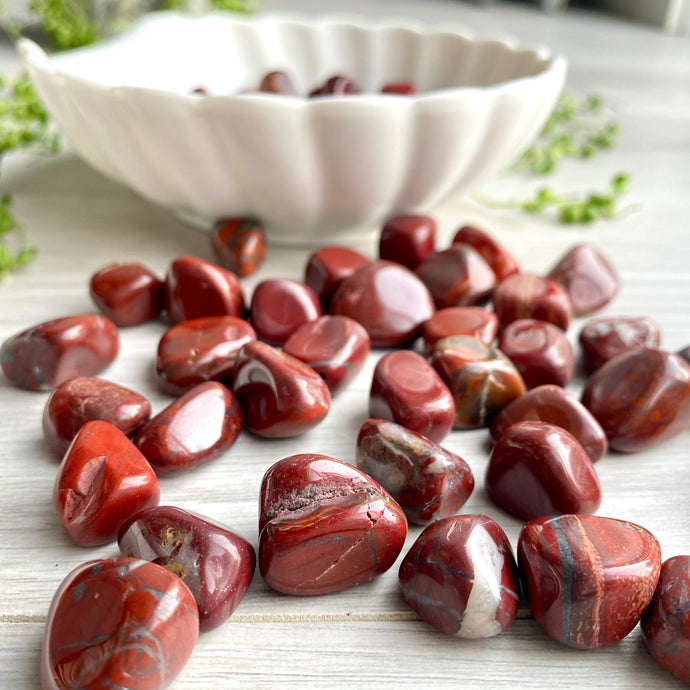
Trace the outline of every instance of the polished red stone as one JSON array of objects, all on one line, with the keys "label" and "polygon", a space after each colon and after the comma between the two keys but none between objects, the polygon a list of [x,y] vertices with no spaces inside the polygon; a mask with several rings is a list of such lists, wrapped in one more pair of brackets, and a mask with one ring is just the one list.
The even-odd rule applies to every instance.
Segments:
[{"label": "polished red stone", "polygon": [[455,406],[453,397],[444,382],[424,357],[410,350],[400,350],[388,353],[380,358],[374,369],[369,400],[369,416],[393,421],[436,442],[443,440],[452,429],[455,415]]},{"label": "polished red stone", "polygon": [[690,555],[679,555],[671,558],[663,562],[655,593],[641,620],[641,629],[644,640],[653,658],[662,666],[684,682],[690,685]]},{"label": "polished red stone", "polygon": [[586,321],[579,334],[579,341],[581,348],[583,364],[586,371],[590,373],[600,368],[605,362],[622,353],[636,348],[645,347],[657,348],[661,340],[661,334],[658,325],[651,319],[647,317],[600,317]]},{"label": "polished red stone", "polygon": [[402,507],[409,521],[414,524],[426,525],[433,521],[456,513],[465,503],[474,489],[474,479],[469,465],[458,455],[445,449],[427,438],[396,423],[380,419],[370,419],[361,426],[357,439],[356,458],[357,466],[380,483]]},{"label": "polished red stone", "polygon": [[15,386],[30,390],[49,390],[76,376],[94,376],[104,370],[115,358],[119,351],[119,337],[116,325],[104,316],[87,314],[60,318],[38,324],[7,339],[0,349],[0,364],[5,375]]},{"label": "polished red stone", "polygon": [[44,409],[42,420],[43,435],[48,447],[57,457],[62,458],[81,427],[88,421],[99,420],[108,422],[128,436],[133,435],[149,418],[151,411],[150,401],[142,395],[130,389],[110,381],[94,377],[76,377],[61,384],[50,396]]},{"label": "polished red stone", "polygon": [[122,524],[139,510],[158,503],[160,495],[158,481],[152,468],[137,448],[121,431],[105,421],[89,421],[81,428],[65,456],[57,474],[53,492],[54,507],[72,539],[81,546],[94,546],[114,541]]},{"label": "polished red stone", "polygon": [[77,567],[64,579],[53,598],[46,623],[41,658],[41,686],[43,690],[58,690],[122,688],[129,690],[160,690],[168,687],[183,668],[194,648],[199,632],[198,612],[193,596],[181,579],[161,566],[136,559],[114,558],[89,561]]},{"label": "polished red stone", "polygon": [[258,436],[283,438],[299,435],[314,427],[325,418],[330,408],[330,393],[324,380],[311,367],[295,358],[261,341],[252,341],[243,346],[238,354],[233,375],[233,390],[239,401],[242,409],[244,427]]},{"label": "polished red stone", "polygon": [[498,342],[498,347],[513,363],[520,373],[528,389],[547,384],[564,386],[572,379],[575,369],[575,358],[572,347],[561,329],[548,322],[532,319],[520,319],[509,324],[501,331]]},{"label": "polished red stone", "polygon": [[155,274],[146,267],[138,263],[113,263],[99,270],[90,279],[90,296],[100,311],[117,325],[123,327],[137,325],[158,318],[163,306],[163,283]]},{"label": "polished red stone", "polygon": [[562,427],[575,437],[587,453],[592,462],[596,462],[607,452],[608,446],[606,436],[598,422],[578,400],[558,385],[545,385],[530,390],[509,404],[500,411],[491,424],[490,431],[493,438],[497,439],[513,424],[524,421],[538,421],[547,422]]},{"label": "polished red stone", "polygon": [[413,83],[403,81],[401,82],[388,82],[382,86],[381,91],[383,93],[399,95],[416,95],[417,89]]},{"label": "polished red stone", "polygon": [[369,581],[392,566],[403,547],[407,531],[407,521],[401,508],[377,482],[353,466],[323,455],[302,454],[284,458],[268,469],[261,483],[259,530],[259,567],[261,575],[268,586],[280,592],[298,595],[315,595],[340,591]]},{"label": "polished red stone", "polygon": [[159,342],[157,351],[156,366],[159,388],[165,393],[178,396],[204,381],[213,380],[229,383],[237,354],[244,344],[256,338],[255,331],[247,321],[233,316],[211,316],[181,322],[172,326],[164,333]]},{"label": "polished red stone", "polygon": [[224,526],[199,515],[171,506],[157,506],[140,511],[124,524],[119,533],[118,544],[123,556],[139,558],[163,566],[180,577],[189,588],[198,606],[200,631],[207,631],[216,628],[228,619],[243,599],[250,585],[255,569],[255,552],[250,543]]},{"label": "polished red stone", "polygon": [[436,224],[432,217],[419,215],[398,215],[387,220],[382,229],[379,240],[379,258],[396,262],[414,270],[421,261],[434,251],[435,244]]},{"label": "polished red stone", "polygon": [[176,474],[192,470],[217,458],[233,445],[241,432],[242,422],[240,406],[234,394],[220,382],[207,381],[192,388],[148,421],[136,435],[134,443],[155,470],[158,475]]},{"label": "polished red stone", "polygon": [[689,363],[690,363],[690,345],[688,345],[677,352],[676,354],[684,359]]},{"label": "polished red stone", "polygon": [[347,385],[361,370],[371,349],[369,335],[359,323],[345,316],[334,316],[324,315],[318,319],[302,326],[296,330],[284,344],[283,351],[307,364],[323,378],[332,394]]},{"label": "polished red stone", "polygon": [[370,335],[372,347],[395,347],[409,344],[417,335],[422,325],[434,312],[433,300],[426,287],[413,272],[397,263],[386,261],[374,261],[360,268],[342,282],[332,297],[330,308],[330,314],[348,316],[361,323]]},{"label": "polished red stone", "polygon": [[529,520],[540,516],[573,513],[594,513],[601,503],[601,488],[594,466],[580,443],[562,427],[539,421],[524,421],[512,425],[498,439],[490,456],[484,485],[490,497],[499,507],[524,520]]},{"label": "polished red stone", "polygon": [[518,544],[518,559],[523,581],[534,617],[550,637],[569,646],[584,649],[599,648],[619,641],[634,628],[652,597],[660,571],[661,557],[659,543],[650,532],[636,524],[611,518],[589,515],[566,515],[555,517],[541,517],[527,523],[522,529]]},{"label": "polished red stone", "polygon": [[505,326],[514,321],[527,318],[536,319],[552,323],[563,330],[567,329],[572,316],[572,307],[569,296],[563,287],[552,279],[540,276],[527,274],[513,274],[498,284],[493,295],[493,305],[501,326]]},{"label": "polished red stone", "polygon": [[453,425],[456,429],[474,428],[489,425],[500,410],[525,392],[525,385],[517,369],[504,354],[495,348],[469,336],[449,336],[436,342],[430,356],[430,361],[450,390],[455,402],[455,417]]},{"label": "polished red stone", "polygon": [[406,601],[421,618],[443,632],[471,639],[487,638],[498,634],[511,625],[518,611],[519,593],[517,568],[508,538],[500,526],[486,515],[469,514],[448,517],[438,520],[424,529],[403,559],[399,571],[399,582],[402,594]]},{"label": "polished red stone", "polygon": [[448,249],[431,253],[414,269],[417,275],[428,288],[433,298],[437,309],[450,307],[479,305],[487,301],[493,292],[496,282],[494,273],[481,255],[468,245],[457,244]]},{"label": "polished red stone", "polygon": [[303,324],[314,321],[322,315],[322,306],[318,296],[308,285],[287,279],[267,279],[257,284],[252,295],[250,307],[250,321],[259,339],[272,345],[281,345]]},{"label": "polished red stone", "polygon": [[498,283],[509,276],[520,272],[520,267],[514,256],[494,238],[486,232],[474,226],[466,225],[459,229],[453,237],[452,244],[461,244],[468,245],[474,248],[490,266],[496,277]]},{"label": "polished red stone", "polygon": [[424,351],[427,356],[431,354],[434,344],[440,339],[453,335],[466,335],[471,336],[487,344],[493,343],[498,331],[498,320],[495,313],[481,307],[450,307],[436,311],[423,325],[421,333],[424,344]]},{"label": "polished red stone", "polygon": [[343,280],[351,275],[358,269],[370,263],[369,259],[358,251],[342,246],[327,246],[315,250],[308,258],[305,268],[304,283],[313,289],[321,299],[324,304],[328,303],[334,292]]},{"label": "polished red stone", "polygon": [[233,272],[199,258],[191,256],[180,256],[172,262],[166,275],[164,297],[168,319],[171,324],[206,316],[228,315],[241,317],[244,309],[244,298],[241,285],[238,278]]},{"label": "polished red stone", "polygon": [[241,277],[248,276],[256,272],[265,259],[267,252],[262,225],[258,219],[251,217],[239,217],[235,218],[224,218],[215,225],[211,233],[211,244],[219,264]]},{"label": "polished red stone", "polygon": [[269,93],[295,96],[300,95],[291,77],[286,73],[282,71],[272,71],[265,75],[260,82],[259,91]]},{"label": "polished red stone", "polygon": [[631,452],[655,446],[690,428],[690,364],[676,355],[652,348],[641,348],[626,352],[607,362],[586,381],[582,396],[582,403],[599,422],[608,439],[610,448],[620,451]]},{"label": "polished red stone", "polygon": [[357,83],[351,78],[345,75],[336,75],[331,77],[322,85],[312,91],[308,96],[315,97],[327,95],[339,95],[358,94],[361,92]]}]

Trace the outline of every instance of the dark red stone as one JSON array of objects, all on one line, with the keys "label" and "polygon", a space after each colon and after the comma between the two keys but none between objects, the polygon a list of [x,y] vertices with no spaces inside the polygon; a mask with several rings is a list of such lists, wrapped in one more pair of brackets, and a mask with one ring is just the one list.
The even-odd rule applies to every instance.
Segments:
[{"label": "dark red stone", "polygon": [[380,483],[400,505],[411,523],[423,525],[456,513],[465,503],[474,489],[474,480],[470,467],[460,456],[443,448],[427,438],[396,423],[379,419],[370,419],[363,424],[358,434],[356,456],[357,466]]},{"label": "dark red stone", "polygon": [[387,220],[382,229],[379,240],[379,258],[396,262],[414,270],[421,261],[434,251],[435,242],[436,224],[432,217],[418,215],[398,215]]},{"label": "dark red stone", "polygon": [[5,375],[15,386],[30,390],[49,390],[76,376],[94,376],[104,370],[117,356],[119,349],[119,337],[116,325],[103,315],[85,315],[64,317],[38,324],[7,339],[0,349],[0,364]]},{"label": "dark red stone", "polygon": [[230,448],[238,438],[242,427],[241,411],[235,395],[222,384],[214,381],[207,381],[192,388],[147,422],[137,434],[133,442],[159,475],[176,474],[194,469],[215,459]]},{"label": "dark red stone", "polygon": [[684,359],[689,363],[690,363],[690,345],[688,345],[677,352],[676,354]]},{"label": "dark red stone", "polygon": [[351,275],[357,270],[371,262],[366,256],[350,248],[341,246],[327,246],[315,250],[309,257],[305,269],[304,283],[313,289],[325,305],[329,302],[332,295],[343,280]]},{"label": "dark red stone", "polygon": [[53,492],[53,502],[56,510],[72,539],[80,546],[94,546],[114,541],[122,524],[139,510],[158,503],[160,495],[158,481],[153,470],[142,454],[124,434],[109,423],[102,421],[89,421],[81,428],[65,456],[59,469]]},{"label": "dark red stone", "polygon": [[653,658],[662,666],[684,682],[690,685],[690,555],[681,555],[670,558],[662,564],[659,578],[654,596],[641,621],[641,630],[646,644]]},{"label": "dark red stone", "polygon": [[496,336],[498,329],[498,320],[495,313],[481,307],[449,307],[437,311],[423,324],[421,335],[424,342],[424,351],[427,356],[431,354],[434,344],[440,339],[453,335],[466,335],[471,336],[487,344],[492,343]]},{"label": "dark red stone", "polygon": [[492,519],[484,515],[471,514],[446,517],[433,523],[424,529],[403,559],[399,571],[399,581],[403,598],[421,618],[443,632],[471,639],[485,638],[498,634],[511,625],[517,613],[519,604],[517,567],[508,538],[500,526]]},{"label": "dark red stone", "polygon": [[591,515],[566,515],[555,517],[541,517],[529,522],[523,527],[518,544],[518,562],[534,618],[550,637],[569,646],[584,649],[599,648],[619,641],[634,628],[652,597],[660,571],[661,553],[657,539],[644,528],[626,521]]},{"label": "dark red stone", "polygon": [[341,96],[351,94],[360,94],[360,89],[356,82],[351,78],[345,75],[336,75],[329,78],[323,85],[312,91],[308,96],[315,97],[327,95],[336,95]]},{"label": "dark red stone", "polygon": [[384,84],[381,90],[382,93],[401,95],[416,95],[417,91],[415,85],[410,82],[400,81],[402,82],[388,82]]},{"label": "dark red stone", "polygon": [[422,325],[434,312],[433,300],[426,287],[413,272],[397,263],[386,261],[374,261],[360,268],[342,282],[332,297],[329,311],[334,315],[348,316],[359,322],[370,335],[372,347],[395,347],[409,344],[417,335]]},{"label": "dark red stone", "polygon": [[212,316],[185,321],[172,326],[164,333],[159,342],[156,363],[156,370],[160,389],[167,394],[178,396],[204,381],[213,380],[229,383],[237,354],[244,344],[257,338],[254,330],[247,321],[233,316]]},{"label": "dark red stone", "polygon": [[233,388],[242,408],[244,427],[258,436],[282,438],[296,436],[306,432],[324,419],[330,408],[330,395],[326,383],[312,368],[294,357],[260,341],[252,341],[243,346],[238,354],[233,376]]},{"label": "dark red stone", "polygon": [[322,315],[322,306],[318,296],[308,285],[287,279],[267,279],[257,284],[252,295],[250,307],[250,320],[258,338],[272,345],[281,345],[303,324],[314,321]]},{"label": "dark red stone", "polygon": [[433,298],[437,309],[450,307],[479,305],[487,301],[491,295],[496,284],[495,276],[490,267],[477,251],[468,245],[457,244],[448,249],[431,253],[414,269],[417,275],[428,288]]},{"label": "dark red stone", "polygon": [[170,324],[206,316],[228,315],[241,317],[244,309],[244,298],[238,277],[231,271],[193,256],[180,256],[172,262],[167,273],[165,283],[165,306]]},{"label": "dark red stone", "polygon": [[601,317],[586,321],[579,334],[579,341],[585,370],[590,373],[600,368],[604,363],[623,352],[642,347],[657,348],[661,340],[660,328],[652,319],[645,317]]},{"label": "dark red stone", "polygon": [[371,349],[369,335],[359,323],[345,316],[333,316],[325,315],[315,321],[305,324],[296,330],[284,344],[283,351],[307,364],[323,378],[332,394],[348,384],[361,370]]},{"label": "dark red stone", "polygon": [[255,570],[255,552],[250,543],[224,526],[199,515],[172,506],[156,506],[139,512],[123,525],[118,536],[118,542],[122,555],[141,559],[163,566],[180,577],[189,588],[198,606],[200,631],[213,630],[227,620],[241,602],[249,587]]},{"label": "dark red stone", "polygon": [[498,347],[513,363],[520,373],[528,389],[548,384],[564,386],[572,379],[575,369],[575,357],[571,346],[561,329],[548,322],[532,319],[520,319],[507,325],[499,336]]},{"label": "dark red stone", "polygon": [[241,277],[248,276],[256,272],[263,262],[267,253],[263,229],[259,220],[252,217],[239,217],[237,218],[224,218],[216,224],[211,233],[211,241],[214,252],[219,264]]},{"label": "dark red stone", "polygon": [[493,295],[493,305],[501,326],[505,326],[514,321],[527,318],[550,322],[566,331],[572,316],[572,306],[568,295],[563,287],[552,279],[541,276],[517,273],[510,276],[498,284]]},{"label": "dark red stone", "polygon": [[295,96],[300,95],[291,77],[286,73],[282,71],[272,71],[263,76],[259,87],[259,91],[269,93]]},{"label": "dark red stone", "polygon": [[163,306],[163,283],[155,274],[146,267],[138,263],[113,263],[94,273],[90,281],[90,296],[95,304],[103,314],[117,325],[124,327],[136,325],[158,318]]},{"label": "dark red stone", "polygon": [[392,566],[403,547],[407,531],[407,521],[401,508],[379,484],[355,467],[323,455],[302,454],[287,457],[270,467],[264,476],[261,487],[259,529],[259,570],[266,584],[279,592],[298,595],[315,595],[340,591],[369,581]]},{"label": "dark red stone", "polygon": [[61,384],[50,396],[44,409],[42,421],[43,435],[49,449],[58,457],[62,458],[79,430],[87,421],[100,420],[108,422],[128,436],[133,435],[149,418],[151,411],[150,402],[143,396],[130,389],[110,381],[93,377],[76,377]]},{"label": "dark red stone", "polygon": [[509,276],[520,272],[519,264],[513,255],[493,237],[486,232],[474,226],[466,225],[458,229],[451,244],[462,244],[469,245],[478,252],[491,268],[496,277],[496,281],[500,282]]},{"label": "dark red stone", "polygon": [[599,422],[608,439],[610,448],[620,451],[631,452],[654,446],[673,437],[690,427],[690,364],[676,355],[652,348],[642,348],[626,352],[607,362],[586,381],[582,396],[582,403]]},{"label": "dark red stone", "polygon": [[194,648],[199,632],[198,612],[193,596],[181,579],[161,566],[136,559],[115,558],[89,561],[77,567],[64,579],[53,598],[46,623],[41,658],[41,678],[43,690],[57,690],[123,688],[130,690],[160,690],[168,687],[183,668]]},{"label": "dark red stone", "polygon": [[513,424],[524,421],[540,421],[558,425],[572,434],[579,442],[587,453],[592,462],[596,462],[607,452],[608,446],[606,437],[598,422],[580,402],[558,385],[545,385],[530,390],[503,408],[495,418],[490,428],[491,436],[496,440]]},{"label": "dark red stone", "polygon": [[453,427],[455,408],[453,397],[444,382],[429,363],[421,355],[409,350],[401,350],[388,353],[379,360],[374,370],[369,399],[369,417],[391,420],[436,442],[443,440]]}]

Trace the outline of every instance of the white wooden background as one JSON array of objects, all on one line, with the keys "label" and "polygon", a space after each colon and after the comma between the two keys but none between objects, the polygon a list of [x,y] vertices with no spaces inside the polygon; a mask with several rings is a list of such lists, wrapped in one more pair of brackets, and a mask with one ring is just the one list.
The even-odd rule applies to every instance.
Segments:
[{"label": "white wooden background", "polygon": [[[560,189],[603,188],[614,171],[627,170],[634,176],[626,213],[616,221],[575,228],[514,212],[487,211],[469,200],[456,199],[433,212],[440,224],[439,246],[445,247],[458,225],[472,220],[489,230],[512,249],[527,271],[544,272],[574,243],[585,240],[598,246],[613,260],[622,277],[622,291],[604,313],[653,316],[663,329],[663,344],[672,351],[690,343],[690,39],[666,36],[656,29],[571,10],[565,16],[548,17],[530,6],[503,3],[487,9],[451,1],[356,0],[333,2],[264,0],[265,9],[345,9],[361,13],[460,22],[491,31],[511,31],[524,41],[548,43],[570,58],[568,90],[577,94],[601,93],[623,126],[618,147],[592,161],[570,163],[547,181]],[[257,575],[244,601],[226,625],[202,636],[189,663],[174,684],[175,690],[277,687],[288,681],[308,687],[619,688],[670,688],[682,686],[647,655],[638,629],[620,643],[594,652],[573,651],[549,639],[525,611],[506,633],[485,641],[466,641],[438,633],[411,614],[397,591],[397,565],[373,583],[327,597],[295,598],[271,593]],[[206,237],[101,176],[68,152],[51,159],[14,158],[5,162],[0,186],[14,195],[17,214],[26,222],[41,254],[31,268],[0,283],[0,340],[45,319],[93,310],[86,289],[94,270],[113,260],[141,260],[162,274],[173,257],[186,252],[213,259]],[[57,464],[42,445],[40,418],[47,394],[15,390],[3,378],[0,389],[0,689],[29,690],[39,687],[39,652],[46,613],[54,590],[69,571],[85,560],[117,553],[114,546],[86,550],[72,544],[52,508],[51,495]],[[378,352],[373,355],[355,382],[335,399],[326,422],[301,438],[269,442],[243,435],[231,451],[211,465],[187,475],[162,480],[162,502],[198,511],[225,523],[256,545],[258,489],[263,473],[274,461],[297,452],[319,452],[352,462],[356,432],[367,415],[367,397],[372,371]],[[596,464],[604,490],[600,514],[639,522],[659,537],[664,558],[690,552],[690,459],[688,431],[663,446],[635,455],[609,455]],[[121,331],[121,355],[104,375],[150,396],[156,412],[170,400],[157,393],[152,370],[157,342],[166,325],[161,322]],[[484,512],[499,521],[515,546],[521,523],[491,505],[482,487],[487,458],[486,431],[452,432],[445,444],[470,462],[478,486],[462,512]],[[273,248],[261,272],[245,282],[248,297],[255,282],[270,276],[301,278],[306,252]],[[543,181],[511,174],[484,187],[485,194],[522,197]],[[18,66],[10,47],[3,47],[1,68]],[[580,323],[575,322],[568,333],[574,343]],[[357,247],[374,257],[374,243]],[[411,527],[406,549],[420,531]],[[569,386],[577,393],[581,380]]]}]

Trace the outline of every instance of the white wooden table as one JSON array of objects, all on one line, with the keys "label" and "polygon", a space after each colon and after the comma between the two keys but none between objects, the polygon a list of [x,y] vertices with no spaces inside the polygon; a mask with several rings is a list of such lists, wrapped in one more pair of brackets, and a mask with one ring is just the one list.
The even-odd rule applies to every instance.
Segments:
[{"label": "white wooden table", "polygon": [[[455,229],[467,221],[483,225],[511,248],[528,271],[544,272],[575,242],[588,241],[602,249],[618,267],[622,281],[621,293],[603,313],[653,316],[662,328],[664,346],[673,351],[690,343],[690,195],[690,39],[669,37],[649,27],[570,10],[566,16],[549,17],[526,5],[500,4],[487,9],[452,1],[400,1],[282,2],[265,0],[265,9],[341,9],[374,15],[404,15],[432,21],[462,22],[486,31],[511,31],[524,41],[549,43],[570,59],[568,90],[576,94],[601,93],[622,124],[618,147],[592,161],[569,163],[547,182],[562,189],[604,188],[613,172],[626,169],[634,177],[626,214],[614,221],[572,228],[517,212],[488,211],[469,200],[456,199],[433,211],[440,225],[439,246],[445,247]],[[488,640],[471,642],[443,635],[417,619],[397,593],[397,565],[371,584],[326,597],[296,598],[271,593],[257,575],[244,601],[227,624],[203,636],[174,689],[277,687],[289,681],[306,687],[619,688],[680,688],[681,684],[655,664],[646,651],[637,629],[621,643],[593,652],[573,651],[549,639],[526,611],[507,632]],[[162,274],[173,257],[186,252],[213,259],[207,238],[92,170],[68,152],[51,159],[14,158],[5,162],[0,182],[3,193],[14,194],[16,212],[28,226],[41,254],[32,266],[0,283],[0,341],[28,326],[56,316],[93,311],[86,287],[91,273],[109,261],[139,259]],[[47,394],[19,391],[1,379],[0,392],[0,689],[29,690],[39,687],[39,652],[47,608],[56,588],[65,575],[84,560],[117,554],[115,545],[86,550],[72,544],[52,508],[51,495],[57,464],[43,446],[40,421]],[[356,432],[367,415],[367,395],[377,351],[351,386],[336,398],[326,422],[300,439],[269,442],[243,435],[231,451],[211,465],[184,476],[162,479],[162,502],[198,511],[225,523],[256,545],[258,489],[263,473],[272,462],[296,452],[319,452],[353,462]],[[604,498],[599,513],[641,523],[660,539],[664,558],[690,552],[690,437],[687,432],[658,448],[633,455],[608,455],[597,464]],[[162,321],[122,331],[120,356],[104,375],[148,395],[157,411],[170,401],[156,390],[153,372],[156,344],[166,325]],[[515,546],[521,524],[492,505],[482,487],[487,457],[484,431],[452,432],[445,444],[470,462],[478,487],[462,511],[486,513],[500,522]],[[245,281],[247,296],[258,280],[276,276],[302,278],[306,251],[274,248],[259,273]],[[481,191],[502,196],[523,196],[544,181],[513,175],[491,183]],[[4,46],[0,68],[18,67],[10,47]],[[568,334],[574,344],[580,323],[574,323]],[[375,244],[357,247],[374,257]],[[421,531],[412,527],[406,549]],[[576,393],[581,379],[569,386]]]}]

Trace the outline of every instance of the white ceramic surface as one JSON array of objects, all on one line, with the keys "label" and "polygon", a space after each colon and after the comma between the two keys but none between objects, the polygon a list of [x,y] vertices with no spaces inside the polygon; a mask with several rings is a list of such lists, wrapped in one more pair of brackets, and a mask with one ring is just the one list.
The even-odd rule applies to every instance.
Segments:
[{"label": "white ceramic surface", "polygon": [[[28,39],[19,42],[19,51],[45,105],[76,149],[92,166],[151,200],[208,226],[218,217],[254,214],[264,221],[270,241],[288,244],[322,244],[374,228],[390,213],[431,210],[439,202],[466,191],[511,163],[534,139],[554,105],[565,79],[565,61],[541,47],[520,47],[512,38],[475,38],[469,31],[453,27],[426,28],[410,23],[374,23],[360,19],[330,17],[317,20],[276,15],[242,18],[227,14],[195,16],[157,12],[142,19],[131,31],[97,45],[49,56]],[[276,69],[287,71],[306,92],[337,72],[352,76],[368,94],[314,99],[237,92],[257,86],[265,72]],[[386,81],[411,80],[422,94],[413,97],[376,94]],[[212,95],[204,97],[189,95],[196,86],[205,86]]]}]

